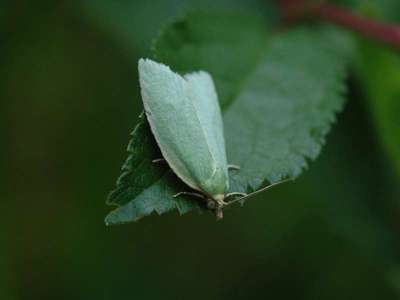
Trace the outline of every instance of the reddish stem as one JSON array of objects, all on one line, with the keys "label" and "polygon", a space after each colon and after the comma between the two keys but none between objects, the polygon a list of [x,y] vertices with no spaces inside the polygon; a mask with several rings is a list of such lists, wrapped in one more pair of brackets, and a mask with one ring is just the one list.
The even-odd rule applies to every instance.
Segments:
[{"label": "reddish stem", "polygon": [[374,40],[382,42],[392,46],[398,50],[400,50],[400,26],[381,23],[358,16],[343,8],[330,4],[322,4],[311,6],[306,4],[305,0],[278,0],[278,3],[283,11],[285,19],[291,22],[308,13],[312,15],[354,31]]},{"label": "reddish stem", "polygon": [[325,4],[318,7],[312,11],[313,14],[325,20],[331,21],[331,22],[345,27],[362,34],[365,36],[378,41],[383,42],[394,47],[400,51],[400,27],[395,25],[385,24],[366,19],[350,13],[344,9],[333,5]]}]

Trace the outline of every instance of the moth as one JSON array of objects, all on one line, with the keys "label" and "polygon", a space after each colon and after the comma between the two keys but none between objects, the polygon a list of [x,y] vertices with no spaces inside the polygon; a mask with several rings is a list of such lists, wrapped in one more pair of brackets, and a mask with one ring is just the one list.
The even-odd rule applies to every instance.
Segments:
[{"label": "moth", "polygon": [[183,191],[175,195],[174,198],[185,194],[199,197],[205,200],[208,208],[216,213],[217,219],[221,219],[223,215],[222,209],[234,201],[226,202],[228,198],[235,196],[247,197],[245,193],[229,193],[229,169],[238,168],[232,165],[228,165],[227,160],[222,117],[217,94],[211,75],[203,70],[182,76],[174,72],[166,65],[147,59],[140,59],[138,65],[141,94],[145,113],[152,132],[164,158],[156,159],[155,162],[165,159],[172,170],[181,180],[195,192]]}]

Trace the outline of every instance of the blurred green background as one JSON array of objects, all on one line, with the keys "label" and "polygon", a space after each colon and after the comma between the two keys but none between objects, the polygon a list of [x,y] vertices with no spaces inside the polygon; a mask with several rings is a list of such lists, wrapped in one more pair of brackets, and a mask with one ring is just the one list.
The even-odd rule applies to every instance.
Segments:
[{"label": "blurred green background", "polygon": [[[398,54],[362,40],[358,56],[351,69],[348,103],[329,136],[321,155],[295,183],[281,186],[252,200],[248,205],[227,210],[225,221],[217,223],[212,215],[187,214],[181,217],[175,213],[148,217],[137,223],[107,228],[102,221],[109,209],[103,202],[112,188],[126,156],[125,147],[141,110],[136,65],[138,58],[150,55],[151,41],[169,19],[188,9],[205,7],[209,9],[238,10],[263,16],[273,25],[279,21],[279,14],[272,1],[242,0],[107,1],[103,0],[67,1],[3,1],[0,5],[0,119],[2,172],[0,176],[2,216],[0,220],[0,300],[41,299],[232,299],[268,298],[275,299],[399,299],[400,295],[399,152],[400,138],[400,62]],[[395,15],[391,1],[339,1],[359,10],[389,21],[400,22],[400,8]]]}]

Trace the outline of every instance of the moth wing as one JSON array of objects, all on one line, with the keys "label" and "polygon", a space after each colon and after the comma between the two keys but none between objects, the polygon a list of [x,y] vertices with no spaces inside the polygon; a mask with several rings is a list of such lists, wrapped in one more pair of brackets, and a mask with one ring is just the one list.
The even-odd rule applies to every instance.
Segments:
[{"label": "moth wing", "polygon": [[202,71],[184,75],[191,87],[191,98],[196,110],[208,142],[209,147],[215,159],[217,167],[216,172],[210,180],[210,185],[224,185],[226,191],[229,187],[225,142],[224,137],[222,116],[217,94],[212,78],[209,73]]},{"label": "moth wing", "polygon": [[141,91],[145,112],[153,134],[157,142],[164,157],[177,176],[188,185],[196,190],[203,191],[200,185],[203,178],[210,178],[215,171],[215,161],[209,148],[207,138],[201,125],[195,108],[190,98],[190,86],[184,78],[170,70],[170,68],[166,66],[147,59],[141,59],[139,62],[139,72]]}]

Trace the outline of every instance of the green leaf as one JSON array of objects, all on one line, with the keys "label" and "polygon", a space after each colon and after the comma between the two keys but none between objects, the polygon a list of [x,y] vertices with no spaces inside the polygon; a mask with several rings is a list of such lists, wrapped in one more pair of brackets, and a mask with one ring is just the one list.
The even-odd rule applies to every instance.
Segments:
[{"label": "green leaf", "polygon": [[400,2],[397,0],[367,0],[369,1],[361,0],[335,0],[334,2],[341,5],[345,5],[349,7],[358,14],[362,14],[366,15],[370,18],[376,20],[380,20],[384,22],[391,22],[395,23],[400,21]]},{"label": "green leaf", "polygon": [[[241,165],[241,171],[231,172],[231,190],[251,192],[269,182],[275,182],[284,177],[297,177],[307,166],[307,160],[314,159],[318,156],[326,135],[335,119],[335,115],[343,106],[343,99],[346,63],[351,51],[351,41],[341,32],[328,28],[313,30],[304,28],[293,30],[274,36],[267,31],[264,22],[253,17],[196,12],[176,21],[166,28],[155,43],[155,58],[181,73],[203,69],[211,73],[215,81],[224,115],[225,131],[229,163]],[[107,225],[133,221],[154,211],[160,214],[177,208],[180,213],[184,213],[198,206],[199,200],[187,198],[171,198],[174,193],[187,189],[171,171],[159,166],[151,166],[150,162],[156,158],[156,145],[143,119],[134,134],[130,149],[130,156],[124,166],[124,172],[117,185],[117,190],[110,195],[109,202],[119,205],[106,219]],[[147,144],[141,145],[144,140]]]},{"label": "green leaf", "polygon": [[357,61],[357,66],[356,71],[361,84],[364,88],[364,92],[368,101],[368,107],[372,117],[374,125],[380,140],[390,159],[393,161],[398,174],[400,175],[400,123],[399,119],[400,105],[400,55],[393,51],[365,42],[360,44],[360,49]]},{"label": "green leaf", "polygon": [[152,0],[151,4],[146,1],[118,1],[98,0],[84,0],[75,2],[78,10],[82,16],[109,35],[112,40],[116,42],[119,47],[123,49],[130,59],[133,52],[145,53],[149,46],[154,36],[162,25],[173,16],[179,15],[186,11],[196,9],[202,9],[243,11],[268,17],[270,23],[276,22],[279,16],[274,0],[204,0],[200,1],[196,0],[173,0],[169,1],[161,0]]},{"label": "green leaf", "polygon": [[[359,41],[358,54],[355,61],[355,72],[367,100],[367,104],[375,129],[380,141],[388,156],[392,161],[397,172],[400,176],[400,124],[399,120],[400,104],[400,55],[395,51],[364,39]],[[366,2],[358,0],[354,0],[358,5],[360,10],[365,12],[384,22],[400,22],[400,2],[396,0],[375,0]]]},{"label": "green leaf", "polygon": [[117,188],[110,193],[107,203],[110,205],[116,205],[120,206],[126,204],[123,208],[112,211],[106,219],[107,223],[113,223],[116,218],[121,223],[132,220],[136,220],[155,211],[160,214],[166,211],[176,208],[183,213],[188,211],[197,206],[197,202],[188,199],[180,198],[175,199],[170,196],[185,188],[184,184],[177,180],[166,164],[157,164],[153,162],[153,159],[162,157],[143,114],[139,118],[139,122],[132,133],[132,139],[127,147],[128,157],[122,168],[122,173],[117,182]]}]

